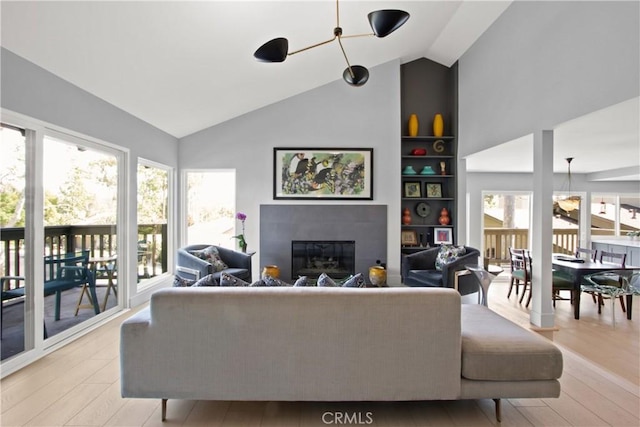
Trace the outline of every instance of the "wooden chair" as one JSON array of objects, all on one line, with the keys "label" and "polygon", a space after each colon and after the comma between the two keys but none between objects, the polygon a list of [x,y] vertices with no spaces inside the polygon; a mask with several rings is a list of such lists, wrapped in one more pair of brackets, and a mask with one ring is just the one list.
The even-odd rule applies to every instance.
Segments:
[{"label": "wooden chair", "polygon": [[[522,281],[523,289],[519,301],[520,304],[522,304],[528,289],[529,293],[526,304],[527,308],[531,300],[531,258],[527,249],[516,249],[510,248],[511,260],[511,286],[516,285],[516,295],[518,292],[517,288]],[[508,296],[511,294],[511,288],[510,290]]]},{"label": "wooden chair", "polygon": [[[524,249],[518,249],[509,247],[510,259],[510,271],[512,272],[515,270],[513,260],[515,256],[522,256],[524,252]],[[512,274],[511,273],[510,281],[510,285],[507,298],[509,298],[514,288],[517,296],[519,293],[519,279]]]},{"label": "wooden chair", "polygon": [[583,259],[587,259],[595,262],[597,259],[598,251],[595,249],[582,248],[578,247],[576,250],[575,257],[578,258]]},{"label": "wooden chair", "polygon": [[[574,283],[570,278],[563,276],[561,272],[554,271],[552,275],[552,296],[553,306],[555,309],[557,300],[569,300],[573,305],[574,299]],[[597,250],[593,249],[577,247],[575,257],[578,258],[593,261],[597,261]],[[570,298],[563,298],[560,293],[562,291],[570,291]],[[596,295],[592,293],[593,303],[597,303]]]}]

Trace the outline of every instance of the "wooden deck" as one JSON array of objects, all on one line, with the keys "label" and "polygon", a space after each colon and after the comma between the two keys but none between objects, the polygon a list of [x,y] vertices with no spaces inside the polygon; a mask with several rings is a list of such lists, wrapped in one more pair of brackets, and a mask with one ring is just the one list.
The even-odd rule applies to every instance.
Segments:
[{"label": "wooden deck", "polygon": [[[43,426],[223,426],[324,426],[333,414],[355,414],[365,421],[368,412],[373,426],[495,426],[493,402],[488,400],[409,402],[364,402],[342,403],[203,401],[168,401],[168,421],[160,422],[160,400],[120,398],[119,367],[119,326],[134,310],[2,380],[2,426],[38,425]],[[557,313],[559,331],[549,334],[564,353],[564,372],[561,379],[562,393],[559,399],[503,399],[503,426],[640,426],[640,394],[638,384],[639,301],[635,301],[632,322],[620,315],[615,329],[611,327],[609,307],[600,316],[591,300],[583,298],[581,320],[574,320],[569,302],[558,302]],[[514,296],[508,301],[506,278],[497,278],[491,288],[488,301],[491,308],[528,327],[528,311],[520,306]]]}]

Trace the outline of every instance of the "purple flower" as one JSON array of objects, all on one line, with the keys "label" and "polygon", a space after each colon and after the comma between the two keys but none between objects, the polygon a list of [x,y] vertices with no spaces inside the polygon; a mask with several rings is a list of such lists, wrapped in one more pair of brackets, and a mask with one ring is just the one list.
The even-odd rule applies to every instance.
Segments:
[{"label": "purple flower", "polygon": [[237,219],[243,222],[245,221],[247,217],[246,214],[239,212],[236,215],[236,219]]}]

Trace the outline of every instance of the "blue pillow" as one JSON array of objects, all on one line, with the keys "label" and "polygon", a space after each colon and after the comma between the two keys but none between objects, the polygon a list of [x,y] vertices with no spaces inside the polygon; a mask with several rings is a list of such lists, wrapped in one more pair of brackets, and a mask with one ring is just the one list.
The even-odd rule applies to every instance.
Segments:
[{"label": "blue pillow", "polygon": [[336,287],[338,286],[333,279],[332,279],[325,273],[321,273],[317,280],[317,286],[320,287]]},{"label": "blue pillow", "polygon": [[250,283],[247,282],[241,279],[227,273],[222,272],[220,276],[220,286],[250,286]]},{"label": "blue pillow", "polygon": [[358,273],[355,275],[353,275],[348,278],[342,285],[342,287],[349,287],[362,288],[366,287],[366,282],[362,273]]},{"label": "blue pillow", "polygon": [[196,287],[204,287],[215,286],[219,286],[219,284],[216,278],[214,278],[213,274],[210,274],[203,277],[197,281],[191,286]]},{"label": "blue pillow", "polygon": [[182,278],[181,276],[175,274],[173,283],[173,287],[187,287],[192,286],[195,282],[194,280]]},{"label": "blue pillow", "polygon": [[309,282],[307,276],[301,276],[294,282],[293,286],[296,287],[300,287],[315,286]]},{"label": "blue pillow", "polygon": [[442,244],[435,261],[435,267],[437,271],[442,271],[443,266],[452,262],[456,260],[467,252],[465,246],[457,246]]}]

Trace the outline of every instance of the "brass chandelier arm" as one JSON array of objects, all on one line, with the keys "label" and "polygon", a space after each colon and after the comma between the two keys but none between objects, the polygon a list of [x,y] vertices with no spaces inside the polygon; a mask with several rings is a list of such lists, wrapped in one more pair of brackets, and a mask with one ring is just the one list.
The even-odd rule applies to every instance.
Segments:
[{"label": "brass chandelier arm", "polygon": [[342,44],[340,35],[339,37],[338,35],[337,39],[344,57],[347,64],[347,67],[351,76],[352,79],[355,79],[355,75],[353,71],[350,63],[348,59],[345,51]]},{"label": "brass chandelier arm", "polygon": [[345,38],[354,38],[371,36],[375,36],[375,34],[373,33],[363,33],[365,34],[349,35],[343,35],[340,37]]},{"label": "brass chandelier arm", "polygon": [[288,53],[287,56],[290,56],[310,49],[324,45],[333,42],[337,37],[338,36],[334,36],[334,37],[328,40],[314,44],[298,50],[291,52]]}]

